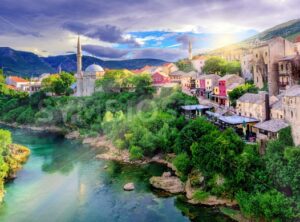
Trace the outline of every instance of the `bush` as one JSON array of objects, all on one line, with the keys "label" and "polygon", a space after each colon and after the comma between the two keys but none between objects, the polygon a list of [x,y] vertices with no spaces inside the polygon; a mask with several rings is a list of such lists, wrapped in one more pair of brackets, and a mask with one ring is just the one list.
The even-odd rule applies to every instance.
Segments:
[{"label": "bush", "polygon": [[143,158],[143,151],[140,147],[136,146],[131,146],[130,149],[130,159],[133,160],[137,160]]},{"label": "bush", "polygon": [[280,221],[285,220],[289,220],[293,218],[293,211],[291,207],[292,204],[290,199],[287,198],[282,194],[276,191],[270,191],[265,193],[260,193],[250,194],[252,193],[239,192],[236,197],[240,207],[243,214],[249,218],[259,219],[263,219],[267,221],[271,221],[278,220]]},{"label": "bush", "polygon": [[175,166],[180,173],[184,175],[188,174],[191,169],[191,162],[189,156],[188,157],[187,153],[181,153],[180,155],[179,153],[173,161],[174,166]]},{"label": "bush", "polygon": [[9,122],[16,122],[18,117],[24,112],[25,112],[26,108],[27,107],[22,106],[20,107],[19,107],[10,111],[9,112],[4,114],[3,119],[4,121]]},{"label": "bush", "polygon": [[193,195],[193,198],[198,201],[203,201],[207,199],[210,195],[209,193],[201,190],[197,190]]},{"label": "bush", "polygon": [[294,143],[292,135],[292,131],[291,127],[286,127],[288,128],[285,128],[281,130],[280,129],[279,136],[279,141],[286,146],[294,146]]},{"label": "bush", "polygon": [[35,114],[34,110],[30,107],[29,107],[23,111],[17,118],[16,120],[18,123],[25,124],[34,123],[35,119],[34,118]]}]

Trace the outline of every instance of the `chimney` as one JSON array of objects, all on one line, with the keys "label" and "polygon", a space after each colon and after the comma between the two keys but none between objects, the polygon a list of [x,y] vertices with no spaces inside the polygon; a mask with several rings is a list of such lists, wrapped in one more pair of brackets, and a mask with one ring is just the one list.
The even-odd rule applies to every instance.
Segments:
[{"label": "chimney", "polygon": [[265,107],[266,115],[265,119],[266,121],[270,120],[270,111],[271,113],[270,102],[269,95],[267,92],[265,95]]}]

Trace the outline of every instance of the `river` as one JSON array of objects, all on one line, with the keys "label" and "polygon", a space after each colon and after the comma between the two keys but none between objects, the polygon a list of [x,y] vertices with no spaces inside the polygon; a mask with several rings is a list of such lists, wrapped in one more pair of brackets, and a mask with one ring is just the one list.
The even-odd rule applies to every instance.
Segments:
[{"label": "river", "polygon": [[[107,222],[153,222],[170,221],[174,222],[189,221],[214,222],[226,222],[231,220],[221,214],[215,209],[189,205],[183,202],[180,197],[172,197],[164,195],[160,192],[151,189],[148,182],[149,178],[154,175],[160,175],[166,170],[163,166],[155,164],[140,166],[126,165],[110,161],[99,161],[94,158],[99,150],[95,150],[76,141],[67,140],[59,136],[46,133],[39,133],[21,129],[8,128],[12,133],[14,142],[27,146],[31,149],[32,153],[29,159],[17,176],[15,180],[6,184],[5,202],[0,207],[0,222],[16,222],[23,221],[27,222],[70,221],[92,222],[96,221]],[[136,187],[135,191],[129,192],[123,192],[123,185],[128,182],[134,182]]]}]

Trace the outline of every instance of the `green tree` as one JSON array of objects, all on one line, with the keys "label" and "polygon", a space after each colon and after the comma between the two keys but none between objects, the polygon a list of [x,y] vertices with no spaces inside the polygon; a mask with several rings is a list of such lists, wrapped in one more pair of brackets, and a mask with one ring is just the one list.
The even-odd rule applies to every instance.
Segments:
[{"label": "green tree", "polygon": [[228,93],[231,104],[231,105],[235,107],[236,105],[236,100],[238,99],[246,93],[258,93],[258,88],[253,84],[252,84],[247,83],[237,87]]},{"label": "green tree", "polygon": [[282,194],[274,190],[264,193],[251,193],[239,192],[237,195],[237,200],[242,211],[244,216],[245,214],[248,218],[271,222],[272,221],[290,221],[293,217],[293,213],[292,204],[291,200],[287,198]]},{"label": "green tree", "polygon": [[103,78],[100,79],[96,81],[96,86],[101,89],[105,92],[118,92],[126,90],[131,87],[131,85],[129,79],[131,76],[132,78],[134,74],[130,72],[123,70],[109,70],[104,74]]},{"label": "green tree", "polygon": [[175,159],[174,158],[173,163],[176,168],[181,174],[186,176],[190,171],[192,166],[191,163],[190,159],[187,153],[184,152],[177,155]]},{"label": "green tree", "polygon": [[155,90],[153,86],[152,85],[152,79],[150,75],[148,74],[142,74],[140,75],[134,75],[128,78],[128,83],[132,86],[130,87],[135,88],[135,91],[137,95],[142,96],[146,96],[151,95],[153,94]]},{"label": "green tree", "polygon": [[136,146],[132,146],[131,148],[130,146],[130,159],[133,160],[141,159],[143,156],[143,151],[140,147]]},{"label": "green tree", "polygon": [[68,93],[71,85],[72,84],[76,81],[75,77],[71,74],[64,72],[59,75],[59,74],[52,75],[42,80],[42,89],[46,92],[50,92],[59,95],[64,95]]},{"label": "green tree", "polygon": [[0,83],[3,83],[1,84],[5,83],[5,77],[3,73],[3,71],[4,70],[0,69]]},{"label": "green tree", "polygon": [[211,57],[205,61],[205,64],[203,68],[203,72],[209,74],[215,74],[224,75],[226,72],[226,61],[223,59],[219,57]]},{"label": "green tree", "polygon": [[195,70],[192,63],[188,60],[181,60],[177,62],[176,61],[176,65],[180,71],[187,72],[195,71]]},{"label": "green tree", "polygon": [[225,66],[225,68],[226,74],[236,74],[240,75],[241,73],[241,65],[239,61],[234,61],[230,62],[227,62]]},{"label": "green tree", "polygon": [[190,151],[190,146],[195,142],[200,141],[201,137],[206,135],[217,129],[214,125],[207,121],[203,118],[198,118],[195,120],[191,120],[180,132],[177,138],[176,139],[174,149],[176,153],[187,152],[188,154],[192,151]]}]

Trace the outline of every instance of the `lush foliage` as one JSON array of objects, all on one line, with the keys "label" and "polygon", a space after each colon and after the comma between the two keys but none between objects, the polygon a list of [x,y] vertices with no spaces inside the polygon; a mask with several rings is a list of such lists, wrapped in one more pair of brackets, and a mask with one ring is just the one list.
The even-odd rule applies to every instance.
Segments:
[{"label": "lush foliage", "polygon": [[234,89],[228,93],[231,104],[231,105],[235,107],[236,105],[236,100],[242,96],[246,93],[258,93],[258,88],[253,84],[246,83],[246,84],[239,86]]},{"label": "lush foliage", "polygon": [[28,154],[29,156],[29,151],[27,148],[20,146],[12,144],[12,140],[10,131],[0,129],[0,202],[1,202],[4,196],[4,184],[5,180],[14,175],[16,171],[20,169],[23,162],[26,161]]},{"label": "lush foliage", "polygon": [[195,200],[202,201],[208,198],[210,195],[209,193],[202,190],[197,190],[193,195],[193,197]]},{"label": "lush foliage", "polygon": [[[71,130],[79,130],[81,134],[92,136],[103,132],[120,149],[127,149],[132,160],[148,157],[163,153],[176,153],[173,163],[182,175],[182,179],[190,178],[191,172],[198,172],[205,180],[191,183],[196,186],[198,199],[205,198],[209,194],[225,198],[234,198],[238,200],[241,209],[246,216],[257,219],[276,220],[274,219],[291,220],[299,212],[300,188],[300,176],[299,172],[300,154],[299,148],[294,147],[289,127],[280,132],[279,139],[269,142],[265,157],[259,156],[257,145],[246,144],[231,128],[221,131],[214,125],[203,118],[198,118],[194,120],[187,120],[181,115],[180,106],[194,104],[198,102],[196,98],[185,95],[177,89],[163,89],[159,95],[153,95],[153,89],[148,75],[136,77],[130,74],[123,76],[119,70],[114,73],[109,73],[98,86],[112,85],[110,87],[89,97],[48,97],[43,93],[37,93],[29,97],[18,97],[8,94],[2,94],[0,98],[0,119],[4,121],[42,125],[54,125],[67,128]],[[282,207],[282,202],[286,207]]]},{"label": "lush foliage", "polygon": [[190,171],[192,166],[191,161],[187,153],[184,152],[177,155],[175,159],[174,158],[173,163],[177,170],[183,175],[187,175]]},{"label": "lush foliage", "polygon": [[280,131],[279,138],[280,139],[269,142],[267,148],[265,157],[266,167],[269,175],[272,182],[272,186],[276,187],[278,190],[282,190],[287,196],[292,196],[298,203],[300,208],[300,174],[299,170],[300,164],[300,151],[299,147],[293,147],[293,142],[290,135],[292,129],[286,128]]},{"label": "lush foliage", "polygon": [[190,72],[195,70],[192,63],[188,60],[178,60],[180,61],[176,62],[176,65],[180,71],[186,72]]},{"label": "lush foliage", "polygon": [[218,74],[224,76],[222,75],[229,74],[240,74],[241,72],[241,67],[240,62],[236,61],[228,62],[224,59],[219,57],[215,57],[215,56],[206,60],[202,71],[208,74]]},{"label": "lush foliage", "polygon": [[76,81],[74,76],[72,74],[64,72],[60,73],[62,74],[51,75],[48,77],[42,80],[42,87],[45,92],[48,92],[53,93],[57,95],[68,95],[72,93],[72,91],[70,88],[71,85]]},{"label": "lush foliage", "polygon": [[140,96],[144,95],[146,96],[151,94],[154,92],[154,88],[151,86],[152,80],[150,75],[145,73],[144,74],[136,75],[133,73],[129,71],[125,70],[110,70],[105,73],[104,77],[96,81],[96,85],[100,91],[109,92],[123,92],[134,91]]},{"label": "lush foliage", "polygon": [[5,83],[5,77],[3,73],[3,71],[4,70],[0,69],[0,82],[1,84]]},{"label": "lush foliage", "polygon": [[292,203],[290,199],[286,198],[284,195],[277,191],[269,191],[265,193],[255,193],[248,194],[244,192],[238,193],[237,198],[238,202],[243,214],[249,217],[258,219],[266,221],[288,221],[293,215]]},{"label": "lush foliage", "polygon": [[225,66],[226,62],[225,60],[219,57],[212,57],[208,59],[207,59],[203,68],[203,72],[207,73],[208,74],[212,73],[213,74],[224,74],[225,70]]}]

